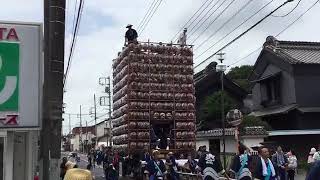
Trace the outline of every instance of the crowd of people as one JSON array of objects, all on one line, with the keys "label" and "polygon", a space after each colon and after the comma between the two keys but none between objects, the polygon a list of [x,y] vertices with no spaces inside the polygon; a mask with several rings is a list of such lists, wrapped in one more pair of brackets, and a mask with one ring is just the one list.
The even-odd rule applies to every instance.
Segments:
[{"label": "crowd of people", "polygon": [[[291,150],[285,154],[280,146],[271,154],[271,149],[263,146],[259,148],[258,155],[253,155],[244,145],[240,144],[238,148],[238,154],[234,156],[228,170],[224,170],[219,159],[220,155],[207,150],[207,146],[201,146],[197,152],[185,154],[175,154],[171,152],[164,154],[157,150],[144,149],[143,151],[129,154],[123,151],[119,152],[114,150],[110,147],[96,150],[92,149],[87,153],[88,161],[87,170],[91,170],[97,166],[102,166],[103,168],[106,180],[115,180],[119,179],[119,174],[133,179],[162,180],[180,180],[186,174],[198,177],[205,180],[215,180],[221,177],[243,180],[259,179],[262,180],[294,180],[296,175],[298,164],[298,160],[294,151]],[[320,148],[318,152],[315,148],[312,148],[308,157],[308,170],[306,180],[320,180]],[[61,165],[61,177],[63,180],[69,169],[77,168],[77,163],[72,161],[75,157],[71,157],[68,159],[63,157]],[[120,165],[122,170],[120,171]]]}]

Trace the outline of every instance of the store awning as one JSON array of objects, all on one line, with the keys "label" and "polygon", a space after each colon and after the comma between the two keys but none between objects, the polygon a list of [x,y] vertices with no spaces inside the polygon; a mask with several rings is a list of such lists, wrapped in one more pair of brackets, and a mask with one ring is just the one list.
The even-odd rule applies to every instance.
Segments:
[{"label": "store awning", "polygon": [[320,112],[320,107],[300,107],[298,108],[297,108],[300,112],[305,113],[309,113]]},{"label": "store awning", "polygon": [[265,108],[261,110],[255,111],[253,111],[250,115],[258,117],[271,115],[280,114],[285,114],[292,110],[297,108],[297,104],[290,104],[292,105],[280,106],[268,108]]},{"label": "store awning", "polygon": [[269,131],[269,136],[281,136],[298,135],[316,135],[320,134],[320,129],[306,129],[304,130],[281,130]]}]

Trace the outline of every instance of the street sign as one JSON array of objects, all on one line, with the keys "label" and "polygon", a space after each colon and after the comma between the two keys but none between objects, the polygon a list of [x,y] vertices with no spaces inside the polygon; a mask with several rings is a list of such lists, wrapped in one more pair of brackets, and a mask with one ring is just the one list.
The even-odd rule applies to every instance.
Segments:
[{"label": "street sign", "polygon": [[0,128],[35,128],[40,127],[41,110],[42,102],[41,104],[43,81],[42,76],[43,72],[42,61],[43,61],[42,54],[42,24],[7,22],[0,22]]}]

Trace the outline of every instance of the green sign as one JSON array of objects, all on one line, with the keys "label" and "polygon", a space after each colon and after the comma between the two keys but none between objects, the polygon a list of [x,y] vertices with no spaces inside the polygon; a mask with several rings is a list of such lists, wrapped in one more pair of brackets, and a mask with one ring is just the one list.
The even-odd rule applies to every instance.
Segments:
[{"label": "green sign", "polygon": [[19,43],[1,42],[0,43],[0,111],[18,111],[19,103]]}]

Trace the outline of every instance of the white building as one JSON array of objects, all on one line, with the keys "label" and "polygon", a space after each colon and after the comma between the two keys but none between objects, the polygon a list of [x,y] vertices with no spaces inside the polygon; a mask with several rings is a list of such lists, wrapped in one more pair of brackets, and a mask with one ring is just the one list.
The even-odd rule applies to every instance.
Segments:
[{"label": "white building", "polygon": [[112,144],[111,138],[110,123],[109,119],[107,119],[103,121],[98,124],[97,125],[97,134],[98,146],[104,145],[105,146],[111,146]]},{"label": "white building", "polygon": [[[241,141],[243,144],[249,148],[259,147],[264,142],[264,138],[268,136],[267,131],[262,127],[246,127],[245,130],[242,135],[237,138],[236,133],[237,132],[236,128],[226,128],[225,131],[225,135],[226,153],[231,155],[237,153],[237,145],[238,147],[237,141]],[[215,152],[219,152],[222,153],[223,151],[223,137],[222,139],[223,130],[221,129],[213,129],[215,130],[202,131],[198,131],[196,137],[196,146],[197,150],[200,146],[206,146],[207,150],[211,149],[215,151]]]},{"label": "white building", "polygon": [[93,126],[89,126],[91,127],[76,127],[72,129],[72,133],[70,141],[71,151],[79,151],[84,152],[82,151],[87,151],[93,147],[95,142],[95,127]]}]

